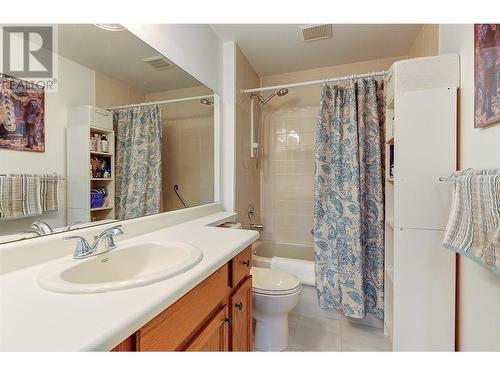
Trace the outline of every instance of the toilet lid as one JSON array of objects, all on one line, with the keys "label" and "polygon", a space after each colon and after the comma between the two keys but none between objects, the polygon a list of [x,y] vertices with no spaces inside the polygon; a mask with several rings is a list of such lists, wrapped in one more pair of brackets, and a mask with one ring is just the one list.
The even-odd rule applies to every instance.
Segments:
[{"label": "toilet lid", "polygon": [[257,293],[266,294],[291,294],[301,289],[301,283],[299,279],[293,275],[276,269],[254,267],[252,268],[253,282],[253,291]]}]

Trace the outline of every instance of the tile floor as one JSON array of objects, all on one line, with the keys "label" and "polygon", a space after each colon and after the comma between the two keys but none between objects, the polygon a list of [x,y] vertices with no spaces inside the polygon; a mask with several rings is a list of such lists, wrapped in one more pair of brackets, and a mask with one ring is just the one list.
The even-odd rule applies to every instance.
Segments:
[{"label": "tile floor", "polygon": [[388,337],[384,336],[382,329],[372,327],[353,323],[347,321],[341,320],[311,317],[292,313],[289,316],[290,340],[288,351],[391,351],[391,346]]}]

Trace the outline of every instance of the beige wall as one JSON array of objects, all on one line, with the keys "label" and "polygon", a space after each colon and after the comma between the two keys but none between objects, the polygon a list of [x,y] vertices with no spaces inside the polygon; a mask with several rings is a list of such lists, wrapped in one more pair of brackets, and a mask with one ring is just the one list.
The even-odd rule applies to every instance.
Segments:
[{"label": "beige wall", "polygon": [[[199,100],[161,105],[163,134],[162,161],[162,207],[163,211],[169,211],[184,208],[173,189],[174,184],[179,184],[181,194],[189,206],[193,206],[214,202],[214,117],[213,106],[202,105]],[[203,86],[190,88],[146,94],[146,101],[152,101],[205,95],[210,94],[210,90]]]},{"label": "beige wall", "polygon": [[[284,241],[312,244],[313,238],[309,231],[313,228],[314,170],[314,151],[315,131],[321,88],[321,84],[290,89],[288,95],[274,98],[266,104],[263,116],[265,133],[264,163],[261,169],[261,214],[265,229],[262,238]],[[262,77],[261,82],[262,86],[321,79],[327,77],[333,77],[356,73],[363,73],[387,69],[396,61],[407,58],[400,56],[315,69]]]},{"label": "beige wall", "polygon": [[[440,53],[460,53],[461,82],[459,94],[460,98],[459,129],[459,169],[472,168],[480,169],[485,168],[500,168],[500,124],[481,129],[474,129],[474,76],[473,53],[473,25],[440,25],[439,39],[440,45]],[[485,350],[500,351],[500,276],[488,271],[470,260],[459,255],[458,265],[457,326],[457,344],[459,350],[468,351]]]},{"label": "beige wall", "polygon": [[429,56],[434,56],[439,54],[439,24],[424,24],[421,30],[418,34],[408,53],[408,58],[413,58]]},{"label": "beige wall", "polygon": [[236,211],[238,214],[238,220],[243,223],[248,223],[247,211],[249,204],[253,204],[255,208],[256,212],[253,222],[260,223],[260,188],[259,179],[260,173],[257,165],[262,161],[250,156],[250,95],[240,93],[241,89],[259,87],[259,77],[248,62],[246,58],[238,47],[236,49],[236,188]]},{"label": "beige wall", "polygon": [[139,103],[144,101],[145,97],[144,93],[111,77],[99,72],[95,72],[95,96],[96,106],[102,108],[121,105]]}]

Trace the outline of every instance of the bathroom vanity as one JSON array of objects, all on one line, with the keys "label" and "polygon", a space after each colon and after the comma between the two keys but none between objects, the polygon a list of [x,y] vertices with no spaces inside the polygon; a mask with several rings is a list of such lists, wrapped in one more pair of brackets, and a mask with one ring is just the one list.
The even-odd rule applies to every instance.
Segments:
[{"label": "bathroom vanity", "polygon": [[252,261],[251,245],[230,260],[178,301],[158,315],[132,335],[113,349],[115,351],[252,351],[252,279],[250,272]]},{"label": "bathroom vanity", "polygon": [[[0,246],[0,296],[2,303],[0,314],[0,351],[237,351],[252,350],[252,306],[251,245],[260,237],[256,231],[216,227],[223,222],[234,220],[236,214],[222,211],[220,202],[198,207],[120,222],[124,234],[116,238],[117,249],[86,259],[72,259],[76,244],[75,240],[64,241],[64,233]],[[190,268],[167,278],[150,281],[146,284],[132,285],[131,281],[139,273],[147,275],[146,271],[155,269],[163,258],[148,258],[148,248],[152,255],[170,244],[184,244],[201,250],[202,258]],[[47,271],[56,273],[63,269],[83,267],[85,261],[94,271],[85,273],[91,279],[91,284],[82,279],[64,280],[67,285],[42,283]],[[111,224],[77,230],[73,233],[89,239],[105,230]],[[121,288],[109,287],[121,278]],[[115,274],[114,269],[126,270],[128,266],[130,272]],[[88,287],[97,284],[107,288],[93,289]],[[98,273],[105,276],[102,281],[96,282]],[[130,258],[130,253],[138,253],[138,258]]]}]

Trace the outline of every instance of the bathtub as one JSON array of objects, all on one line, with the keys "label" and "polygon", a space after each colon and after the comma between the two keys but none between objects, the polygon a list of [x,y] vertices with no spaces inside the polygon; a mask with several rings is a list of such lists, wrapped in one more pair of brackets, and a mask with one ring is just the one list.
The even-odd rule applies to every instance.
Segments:
[{"label": "bathtub", "polygon": [[[253,267],[271,268],[271,262],[273,257],[287,258],[298,260],[305,263],[304,268],[309,269],[312,274],[306,277],[295,274],[302,281],[303,287],[299,303],[293,312],[306,316],[354,321],[357,323],[379,328],[383,328],[383,322],[372,314],[367,314],[362,320],[345,317],[335,309],[323,309],[319,306],[316,288],[314,284],[314,270],[314,249],[313,244],[290,243],[286,242],[259,240],[253,244]],[[289,269],[282,269],[287,272],[292,273]]]}]

